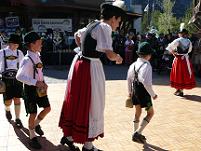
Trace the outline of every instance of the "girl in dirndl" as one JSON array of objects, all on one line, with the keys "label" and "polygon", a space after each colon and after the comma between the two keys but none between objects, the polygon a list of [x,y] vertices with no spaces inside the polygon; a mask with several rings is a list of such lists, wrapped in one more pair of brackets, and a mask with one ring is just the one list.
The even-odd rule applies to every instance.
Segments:
[{"label": "girl in dirndl", "polygon": [[192,44],[190,40],[188,38],[188,32],[186,29],[182,29],[179,33],[179,38],[175,39],[174,41],[170,43],[166,49],[172,53],[175,57],[173,61],[172,68],[170,75],[170,81],[171,87],[175,88],[176,90],[177,91],[173,94],[177,96],[184,96],[183,89],[191,89],[195,87],[196,85],[195,78],[193,70],[192,65],[189,59],[189,55],[188,55],[192,50]]}]

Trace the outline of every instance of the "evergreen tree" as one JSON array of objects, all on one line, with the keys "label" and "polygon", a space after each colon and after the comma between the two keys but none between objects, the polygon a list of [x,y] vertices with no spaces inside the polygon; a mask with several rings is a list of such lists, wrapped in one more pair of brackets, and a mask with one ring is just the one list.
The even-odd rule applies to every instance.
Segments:
[{"label": "evergreen tree", "polygon": [[163,3],[163,9],[164,7],[163,13],[160,13],[158,20],[158,29],[160,33],[163,33],[168,34],[170,30],[171,33],[172,32],[177,31],[179,28],[179,23],[177,19],[173,15],[172,10],[175,3],[170,0],[164,0]]}]

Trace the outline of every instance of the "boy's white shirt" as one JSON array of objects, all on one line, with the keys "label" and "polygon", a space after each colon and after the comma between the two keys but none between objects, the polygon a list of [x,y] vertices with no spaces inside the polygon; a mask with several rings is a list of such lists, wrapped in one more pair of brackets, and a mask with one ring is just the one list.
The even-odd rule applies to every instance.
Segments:
[{"label": "boy's white shirt", "polygon": [[[14,50],[14,51],[9,48],[9,46],[8,46],[5,48],[0,50],[0,73],[4,72],[4,65],[5,67],[4,60],[4,55],[3,50],[5,50],[6,56],[16,56],[17,58],[17,50]],[[21,50],[18,49],[19,55],[17,59],[13,60],[7,60],[7,69],[14,69],[18,70],[17,67],[17,62],[21,63],[21,60],[22,62],[24,56]]]},{"label": "boy's white shirt", "polygon": [[141,65],[145,62],[146,62],[140,69],[138,73],[138,77],[139,81],[143,84],[145,88],[152,98],[153,97],[156,95],[152,87],[152,68],[150,62],[142,58],[138,58],[137,61],[131,64],[128,70],[127,76],[128,88],[128,93],[131,94],[132,94],[132,81],[133,83],[135,73],[134,72],[134,64],[135,66],[135,70],[138,70]]},{"label": "boy's white shirt", "polygon": [[39,58],[39,54],[37,51],[36,53],[28,50],[27,53],[27,54],[24,58],[20,65],[20,67],[18,71],[16,76],[17,80],[21,81],[21,82],[26,84],[29,85],[35,86],[37,81],[43,81],[44,79],[43,75],[42,70],[37,70],[39,71],[37,75],[37,73],[35,73],[35,80],[33,76],[34,74],[33,64],[32,62],[27,56],[29,55],[33,60],[35,64],[40,63],[41,63],[40,56]]}]

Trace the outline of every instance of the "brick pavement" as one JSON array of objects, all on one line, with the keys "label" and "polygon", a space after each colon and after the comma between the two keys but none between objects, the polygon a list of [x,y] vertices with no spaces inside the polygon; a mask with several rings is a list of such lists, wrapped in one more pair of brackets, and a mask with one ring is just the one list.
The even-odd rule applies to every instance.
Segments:
[{"label": "brick pavement", "polygon": [[[133,119],[134,109],[129,109],[124,107],[126,95],[127,95],[127,82],[124,80],[127,68],[122,68],[119,70],[112,71],[110,67],[105,67],[115,75],[111,75],[106,82],[106,96],[105,119],[105,137],[95,142],[97,147],[106,151],[164,151],[168,150],[173,151],[197,151],[201,150],[201,122],[200,118],[201,114],[201,88],[198,87],[192,90],[185,91],[185,95],[184,98],[174,96],[173,94],[174,90],[167,85],[168,81],[168,76],[162,75],[154,77],[154,88],[160,97],[154,101],[155,115],[150,123],[144,131],[144,134],[147,138],[147,144],[144,145],[132,142],[131,137],[133,129]],[[52,106],[52,110],[45,120],[41,123],[42,127],[45,132],[45,136],[38,139],[42,142],[43,147],[42,151],[68,151],[68,148],[59,144],[60,138],[62,137],[62,133],[58,125],[59,116],[65,90],[65,77],[63,77],[55,83],[53,76],[48,78],[49,86],[48,92],[49,94],[49,98]],[[31,150],[27,142],[28,141],[27,118],[25,114],[24,106],[22,106],[22,113],[21,117],[25,128],[21,130],[16,128],[13,123],[14,122],[8,123],[4,115],[3,103],[0,103],[0,151],[15,151],[13,150],[24,151]],[[121,78],[117,78],[111,79],[120,71],[124,73]],[[11,108],[14,117],[13,104]],[[145,115],[143,110],[142,118]],[[201,85],[199,81],[199,86]]]}]

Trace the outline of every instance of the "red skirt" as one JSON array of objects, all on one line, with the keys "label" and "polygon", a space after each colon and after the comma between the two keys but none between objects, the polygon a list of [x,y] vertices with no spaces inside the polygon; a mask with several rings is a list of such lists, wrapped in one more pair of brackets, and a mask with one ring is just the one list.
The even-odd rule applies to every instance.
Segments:
[{"label": "red skirt", "polygon": [[177,56],[174,60],[173,62],[172,69],[170,75],[170,81],[171,87],[173,87],[177,89],[191,89],[195,87],[196,85],[194,73],[191,62],[189,60],[190,64],[191,72],[192,72],[191,77],[188,70],[188,68],[187,63],[185,58],[182,59],[181,56]]},{"label": "red skirt", "polygon": [[77,60],[74,67],[73,73],[72,80],[67,83],[71,85],[66,91],[66,97],[63,103],[59,124],[59,127],[61,127],[65,136],[72,136],[74,142],[79,143],[83,143],[87,141],[88,139],[89,116],[89,110],[91,98],[91,86],[90,65],[90,61],[82,60]]}]

